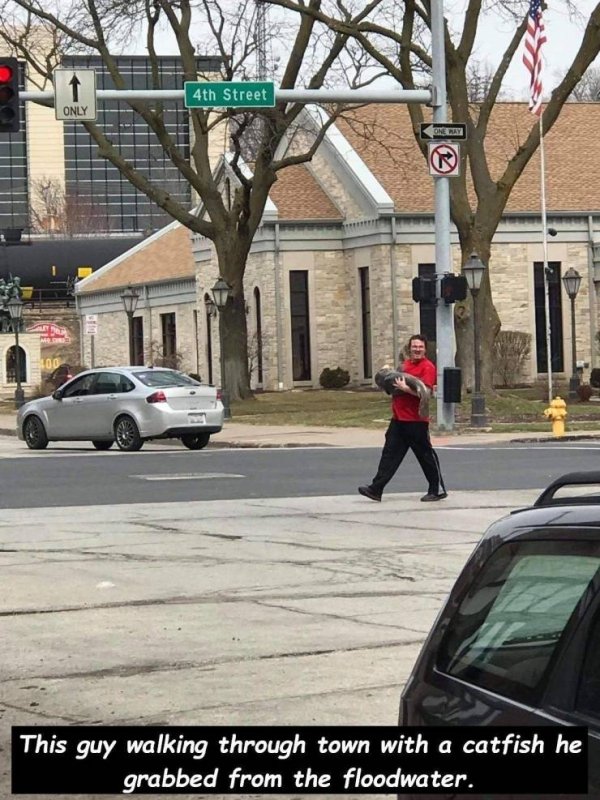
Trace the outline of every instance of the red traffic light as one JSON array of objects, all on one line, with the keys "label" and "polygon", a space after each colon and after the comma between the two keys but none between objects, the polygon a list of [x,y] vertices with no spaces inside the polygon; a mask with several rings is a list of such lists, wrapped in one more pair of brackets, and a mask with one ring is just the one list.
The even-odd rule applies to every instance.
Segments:
[{"label": "red traffic light", "polygon": [[0,63],[0,83],[5,83],[10,82],[13,78],[14,73],[12,67],[6,64]]}]

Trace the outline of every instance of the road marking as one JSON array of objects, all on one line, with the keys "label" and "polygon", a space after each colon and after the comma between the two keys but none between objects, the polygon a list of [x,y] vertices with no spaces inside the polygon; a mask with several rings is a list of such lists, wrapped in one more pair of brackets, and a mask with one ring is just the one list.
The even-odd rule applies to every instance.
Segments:
[{"label": "road marking", "polygon": [[236,478],[246,478],[247,476],[242,474],[224,473],[205,473],[195,474],[175,474],[153,475],[131,475],[130,477],[142,480],[153,481],[182,480],[200,480],[213,479]]}]

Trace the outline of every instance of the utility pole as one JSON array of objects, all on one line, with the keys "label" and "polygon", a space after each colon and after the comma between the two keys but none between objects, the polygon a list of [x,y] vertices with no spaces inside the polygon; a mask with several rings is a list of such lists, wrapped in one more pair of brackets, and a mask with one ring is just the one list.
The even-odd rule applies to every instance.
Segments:
[{"label": "utility pole", "polygon": [[[453,304],[446,304],[440,297],[440,285],[442,274],[451,271],[452,262],[450,236],[450,212],[449,177],[434,177],[435,201],[435,239],[436,295],[437,383],[438,390],[437,413],[437,425],[439,429],[451,431],[454,426],[454,408],[452,403],[444,403],[442,396],[444,367],[454,367],[454,345]],[[432,87],[433,123],[447,123],[447,113],[443,0],[435,0],[431,4],[432,60]]]}]

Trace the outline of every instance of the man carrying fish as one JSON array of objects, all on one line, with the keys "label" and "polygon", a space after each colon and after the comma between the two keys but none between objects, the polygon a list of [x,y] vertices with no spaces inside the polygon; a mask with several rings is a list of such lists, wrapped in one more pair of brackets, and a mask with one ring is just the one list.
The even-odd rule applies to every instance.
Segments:
[{"label": "man carrying fish", "polygon": [[428,491],[420,500],[427,502],[442,500],[447,497],[437,454],[431,444],[429,433],[429,418],[426,405],[436,383],[436,367],[426,356],[427,339],[423,335],[417,334],[410,337],[408,345],[409,356],[399,367],[400,374],[393,378],[389,370],[381,370],[375,377],[376,383],[392,395],[392,418],[388,427],[377,473],[370,484],[357,487],[360,494],[374,501],[381,501],[384,488],[393,477],[409,449],[413,451],[428,482]]}]

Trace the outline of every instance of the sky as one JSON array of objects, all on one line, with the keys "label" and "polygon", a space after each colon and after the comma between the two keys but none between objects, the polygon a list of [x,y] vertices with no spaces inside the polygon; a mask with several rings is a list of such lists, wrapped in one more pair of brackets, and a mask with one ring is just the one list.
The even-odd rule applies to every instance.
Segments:
[{"label": "sky", "polygon": [[[547,41],[544,47],[544,98],[548,96],[570,64],[580,45],[587,20],[598,0],[575,0],[580,18],[575,20],[569,15],[566,0],[547,0],[548,6],[544,12],[544,19]],[[504,18],[490,9],[481,15],[473,56],[480,62],[486,62],[495,67],[514,33],[515,21]],[[521,44],[509,68],[504,85],[511,99],[528,100],[528,75],[522,61],[523,45]],[[444,3],[444,14],[451,25],[461,31],[467,0],[435,0]],[[178,50],[171,36],[163,30],[160,37],[160,52],[171,53]],[[141,36],[138,45],[138,52],[144,52],[144,40]]]},{"label": "sky", "polygon": [[[544,21],[547,41],[544,47],[544,96],[549,95],[552,88],[558,83],[556,72],[565,73],[580,45],[587,20],[596,4],[596,0],[577,0],[577,6],[582,19],[576,20],[570,19],[564,0],[548,0],[548,7],[544,12]],[[496,66],[514,31],[514,22],[505,20],[491,11],[482,16],[476,40],[476,52],[478,60],[487,61]],[[528,74],[522,62],[523,48],[521,44],[508,71],[505,86],[513,93],[515,99],[528,99]],[[444,4],[445,11],[450,23],[460,24],[466,5],[464,0],[446,0]],[[493,54],[498,54],[495,60]]]}]

